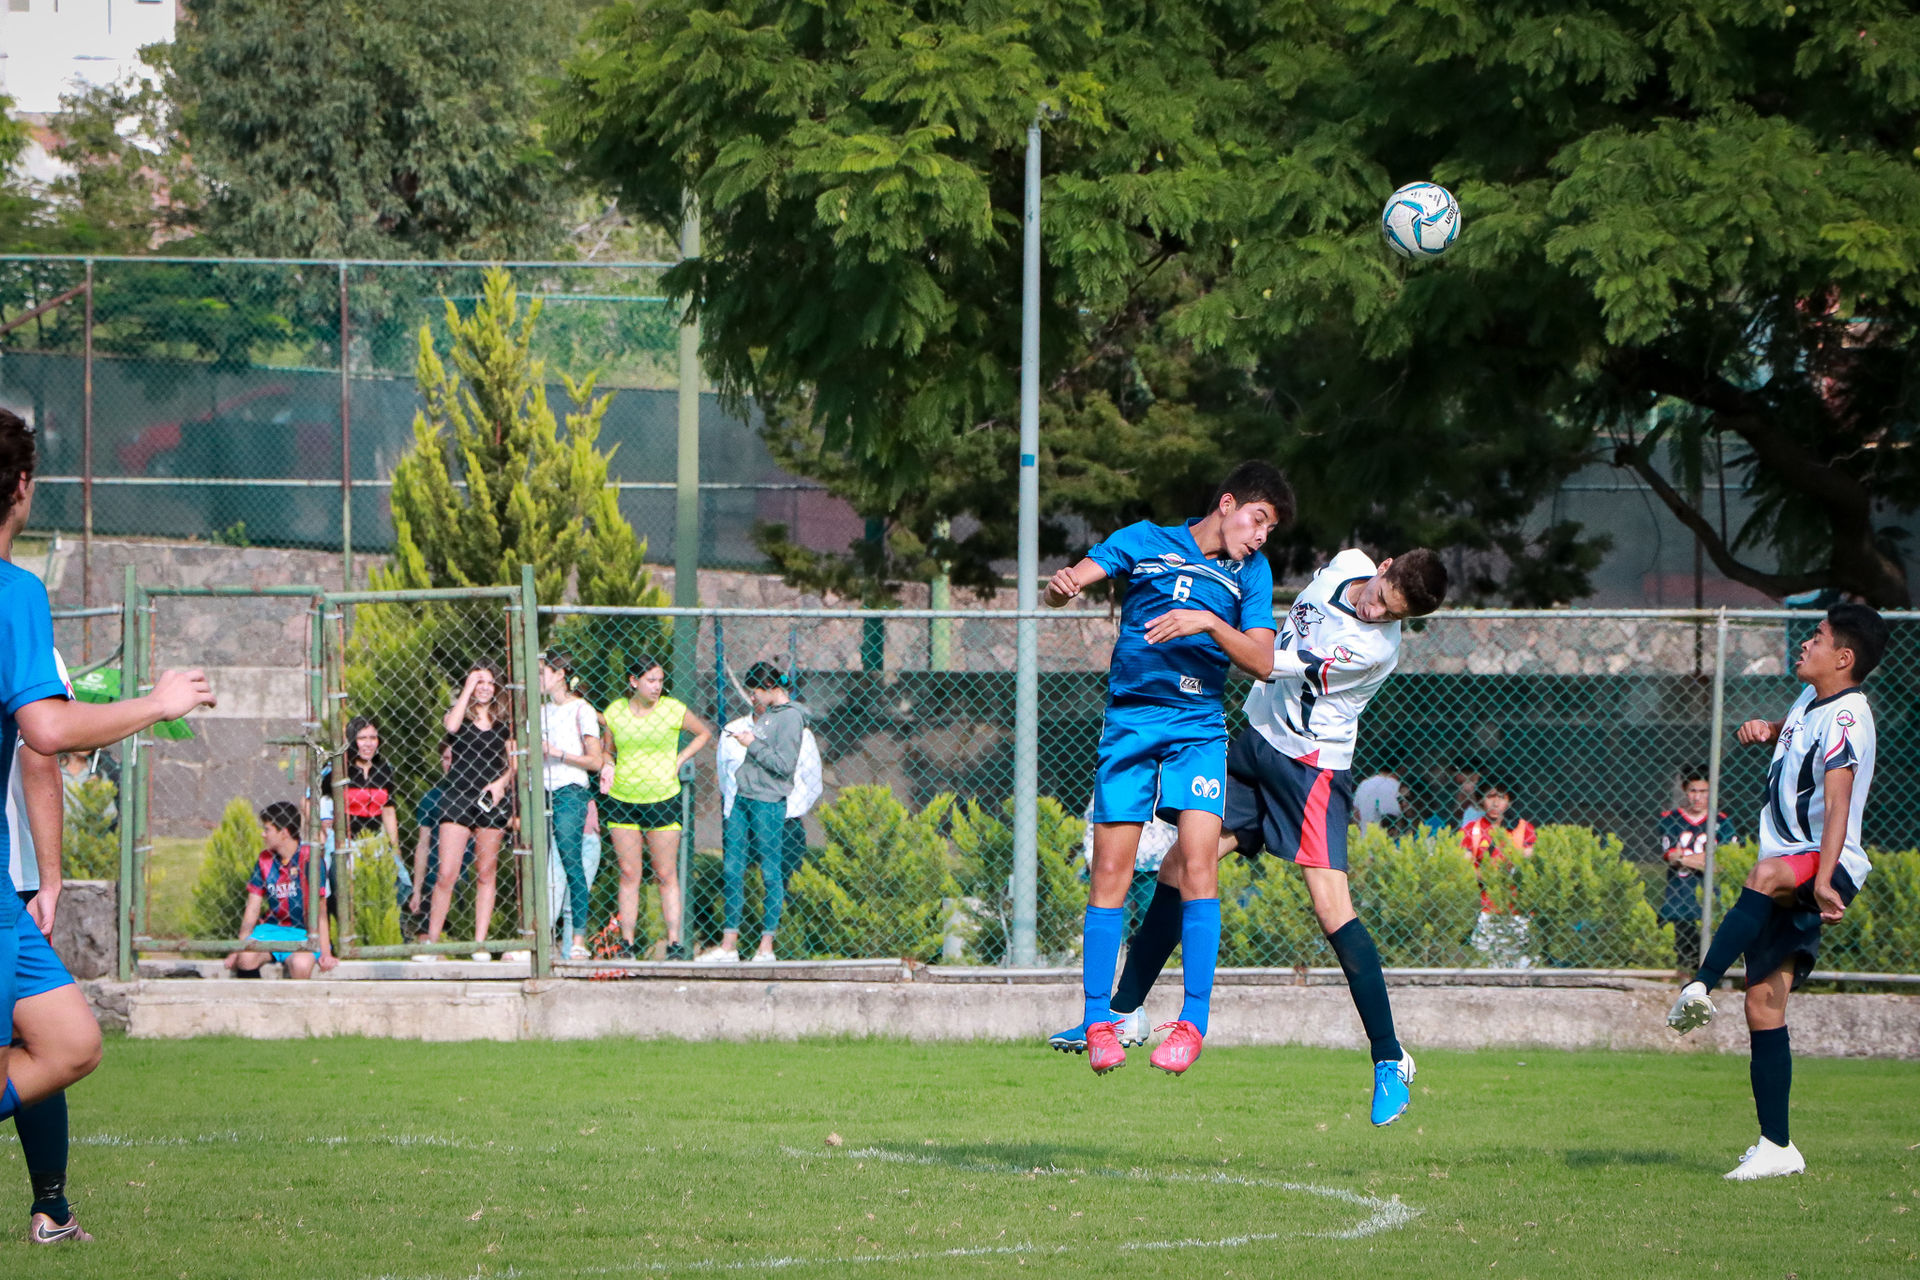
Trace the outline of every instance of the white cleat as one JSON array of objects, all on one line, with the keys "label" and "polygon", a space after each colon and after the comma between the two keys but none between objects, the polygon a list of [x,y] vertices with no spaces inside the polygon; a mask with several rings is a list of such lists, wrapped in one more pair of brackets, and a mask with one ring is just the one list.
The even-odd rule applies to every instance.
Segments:
[{"label": "white cleat", "polygon": [[1726,1180],[1749,1181],[1804,1173],[1806,1167],[1804,1157],[1790,1141],[1785,1147],[1778,1146],[1763,1137],[1741,1159],[1740,1163],[1724,1176]]},{"label": "white cleat", "polygon": [[1688,983],[1682,990],[1667,1016],[1667,1022],[1676,1033],[1683,1034],[1710,1023],[1717,1012],[1703,983],[1694,981]]},{"label": "white cleat", "polygon": [[1117,1038],[1123,1047],[1137,1047],[1147,1043],[1151,1030],[1151,1025],[1143,1007],[1126,1013],[1115,1013],[1113,1020]]}]

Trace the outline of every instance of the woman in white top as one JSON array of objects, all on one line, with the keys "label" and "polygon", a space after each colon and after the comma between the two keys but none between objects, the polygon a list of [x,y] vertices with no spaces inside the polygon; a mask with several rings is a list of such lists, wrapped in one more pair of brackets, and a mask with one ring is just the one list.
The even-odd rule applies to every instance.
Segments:
[{"label": "woman in white top", "polygon": [[589,889],[582,856],[585,822],[592,793],[588,784],[604,763],[597,713],[588,701],[577,693],[573,659],[565,650],[551,649],[540,655],[539,680],[546,701],[542,708],[542,734],[545,761],[544,776],[554,842],[565,876],[573,932],[567,958],[582,961],[590,956],[584,941],[588,927]]}]

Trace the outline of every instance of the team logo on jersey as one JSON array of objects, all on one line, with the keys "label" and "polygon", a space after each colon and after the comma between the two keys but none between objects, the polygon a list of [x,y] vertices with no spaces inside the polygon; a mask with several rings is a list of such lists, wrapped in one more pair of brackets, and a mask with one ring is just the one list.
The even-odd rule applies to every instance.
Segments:
[{"label": "team logo on jersey", "polygon": [[1336,661],[1344,663],[1352,663],[1354,660],[1354,654],[1347,646],[1336,646],[1334,653],[1334,657]]},{"label": "team logo on jersey", "polygon": [[1791,744],[1797,730],[1797,726],[1789,726],[1782,729],[1779,735],[1779,741],[1782,746],[1787,746]]},{"label": "team logo on jersey", "polygon": [[1325,618],[1324,613],[1315,605],[1308,603],[1297,603],[1290,612],[1290,619],[1296,632],[1303,636],[1313,627]]},{"label": "team logo on jersey", "polygon": [[1849,710],[1841,710],[1835,715],[1835,723],[1844,728],[1850,728],[1856,724],[1856,718]]},{"label": "team logo on jersey", "polygon": [[1195,676],[1181,675],[1179,679],[1179,688],[1182,693],[1197,694],[1203,693],[1200,679]]},{"label": "team logo on jersey", "polygon": [[1182,566],[1185,562],[1183,557],[1177,553],[1168,552],[1163,554],[1162,559],[1169,565],[1176,567]]},{"label": "team logo on jersey", "polygon": [[1221,794],[1221,784],[1218,779],[1199,777],[1193,779],[1191,786],[1192,794],[1197,797],[1207,799],[1218,799]]}]

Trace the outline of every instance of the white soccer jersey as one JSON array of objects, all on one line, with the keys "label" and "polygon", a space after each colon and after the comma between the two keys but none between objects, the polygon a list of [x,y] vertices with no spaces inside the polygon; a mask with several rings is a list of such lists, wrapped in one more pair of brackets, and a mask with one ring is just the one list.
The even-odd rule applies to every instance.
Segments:
[{"label": "white soccer jersey", "polygon": [[1397,664],[1401,633],[1400,622],[1365,623],[1345,599],[1348,589],[1373,577],[1377,567],[1365,553],[1351,548],[1336,555],[1297,598],[1277,633],[1274,672],[1250,692],[1243,706],[1252,724],[1278,751],[1303,763],[1329,769],[1350,768],[1359,719],[1370,698],[1385,683]]},{"label": "white soccer jersey", "polygon": [[1862,820],[1874,769],[1876,738],[1872,711],[1862,690],[1857,686],[1820,700],[1808,685],[1789,711],[1778,737],[1768,773],[1765,803],[1758,823],[1760,858],[1819,851],[1826,815],[1826,777],[1830,771],[1850,766],[1854,769],[1846,836],[1839,862],[1859,889],[1871,868],[1860,841]]}]

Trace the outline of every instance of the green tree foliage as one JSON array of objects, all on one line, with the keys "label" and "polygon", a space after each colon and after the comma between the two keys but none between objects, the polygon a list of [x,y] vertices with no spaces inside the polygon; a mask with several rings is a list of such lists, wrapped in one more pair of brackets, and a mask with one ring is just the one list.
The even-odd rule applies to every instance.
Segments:
[{"label": "green tree foliage", "polygon": [[[998,817],[972,799],[952,812],[952,840],[961,857],[958,879],[973,931],[966,944],[971,962],[994,965],[1005,963],[1012,915],[1011,880],[1013,869],[1013,799],[1007,799]],[[1036,950],[1042,956],[1066,962],[1079,951],[1088,892],[1078,870],[1085,822],[1048,795],[1037,799]]]},{"label": "green tree foliage", "polygon": [[1351,834],[1348,860],[1355,902],[1387,964],[1409,967],[1450,967],[1478,963],[1468,942],[1479,907],[1479,888],[1470,859],[1460,847],[1457,835],[1450,831],[1436,837],[1416,833],[1393,837],[1378,826]]},{"label": "green tree foliage", "polygon": [[1489,896],[1527,920],[1528,952],[1539,962],[1556,967],[1659,968],[1673,955],[1671,927],[1659,922],[1639,872],[1622,857],[1622,844],[1615,835],[1599,836],[1587,828],[1564,826],[1540,827],[1533,855],[1485,861],[1480,869]]},{"label": "green tree foliage", "polygon": [[[246,905],[246,886],[264,846],[264,838],[252,804],[246,797],[231,798],[219,823],[208,838],[193,888],[185,936],[204,940],[234,937]],[[307,899],[310,910],[322,899],[310,889]],[[313,863],[314,874],[318,873],[318,862]]]},{"label": "green tree foliage", "polygon": [[[650,582],[644,544],[618,511],[617,492],[607,484],[608,453],[597,449],[599,426],[612,396],[595,394],[591,375],[579,383],[561,374],[571,400],[562,425],[547,401],[546,367],[530,351],[541,308],[537,298],[522,308],[507,271],[488,270],[481,298],[468,315],[447,304],[448,351],[444,359],[423,325],[416,376],[425,404],[414,421],[415,443],[395,466],[391,499],[396,542],[390,564],[370,575],[375,590],[519,585],[522,565],[532,565],[542,601],[574,599],[586,605],[665,605],[668,597]],[[402,729],[443,714],[470,662],[490,660],[507,669],[506,615],[497,600],[448,604],[360,606],[355,615],[346,673],[350,712],[371,715],[387,734],[383,750],[400,777],[403,795],[418,796],[438,775],[438,733]],[[598,656],[603,667],[646,638],[581,622],[565,632],[578,657]]]},{"label": "green tree foliage", "polygon": [[511,257],[544,248],[560,235],[561,176],[535,126],[536,78],[568,28],[545,0],[503,5],[479,0],[410,0],[379,6],[345,0],[192,0],[168,62],[165,90],[178,111],[206,192],[200,225],[209,244],[222,252],[272,256],[428,257]]},{"label": "green tree foliage", "polygon": [[[871,557],[855,571],[886,586],[943,559],[970,582],[1011,542],[1024,132],[1042,100],[1069,112],[1047,128],[1044,483],[1049,513],[1094,523],[1189,513],[1237,457],[1266,455],[1289,469],[1303,498],[1293,554],[1309,545],[1429,543],[1491,552],[1467,588],[1540,603],[1580,596],[1605,535],[1527,517],[1575,468],[1602,458],[1636,474],[1691,528],[1722,572],[1773,594],[1834,585],[1891,605],[1910,598],[1894,545],[1920,498],[1911,433],[1920,354],[1920,166],[1920,15],[1869,0],[1791,5],[1474,0],[1458,4],[1032,4],[1024,0],[877,6],[834,0],[625,0],[602,11],[563,88],[558,131],[583,168],[652,219],[677,224],[684,190],[699,196],[707,254],[671,278],[701,311],[709,365],[726,386],[772,406],[783,458],[834,481],[865,515],[888,519],[898,558]],[[1387,253],[1376,224],[1387,191],[1430,176],[1461,196],[1466,233],[1443,261],[1407,266]],[[1724,454],[1726,470],[1759,501],[1755,518],[1734,529],[1684,496],[1703,467]],[[935,529],[963,513],[980,518],[980,532],[942,546]]]},{"label": "green tree foliage", "polygon": [[930,962],[939,959],[952,908],[947,903],[960,895],[943,826],[954,805],[951,794],[936,796],[917,813],[911,812],[885,786],[850,786],[818,812],[828,843],[791,877],[785,909],[805,940],[805,953],[818,957],[900,957]]},{"label": "green tree foliage", "polygon": [[117,787],[104,777],[92,777],[64,790],[62,833],[62,865],[64,878],[117,880],[119,876],[120,845],[117,818]]}]

